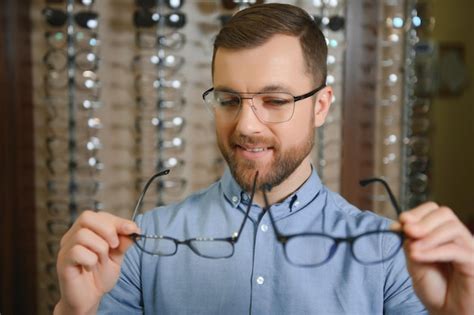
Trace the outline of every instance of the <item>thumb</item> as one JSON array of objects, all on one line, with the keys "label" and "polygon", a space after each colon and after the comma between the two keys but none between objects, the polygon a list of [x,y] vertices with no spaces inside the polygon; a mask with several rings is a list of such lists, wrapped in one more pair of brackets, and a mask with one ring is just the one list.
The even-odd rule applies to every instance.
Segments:
[{"label": "thumb", "polygon": [[122,235],[130,235],[134,233],[140,233],[139,228],[134,221],[133,221],[121,219],[117,223],[117,234]]},{"label": "thumb", "polygon": [[411,256],[410,251],[410,246],[411,240],[405,240],[403,247],[405,252],[405,256],[407,265],[407,268],[411,276],[414,283],[417,283],[421,281],[425,276],[428,271],[429,267],[429,265],[427,264],[415,261]]},{"label": "thumb", "polygon": [[125,254],[129,247],[134,243],[132,238],[130,236],[120,235],[119,236],[119,246],[116,248],[112,248],[110,251],[109,256],[110,254],[110,259],[117,263],[117,264],[121,264],[123,260]]},{"label": "thumb", "polygon": [[119,245],[115,248],[111,248],[110,253],[110,258],[117,263],[121,264],[124,256],[129,247],[133,244],[133,240],[131,235],[135,233],[140,233],[140,230],[136,224],[132,221],[127,221],[120,225],[117,229],[119,241]]}]

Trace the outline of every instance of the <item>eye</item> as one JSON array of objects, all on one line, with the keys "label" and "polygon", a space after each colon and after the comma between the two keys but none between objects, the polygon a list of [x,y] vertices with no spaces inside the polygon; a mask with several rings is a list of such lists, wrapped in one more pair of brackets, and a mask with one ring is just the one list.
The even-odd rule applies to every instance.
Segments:
[{"label": "eye", "polygon": [[279,107],[290,104],[292,100],[286,98],[271,96],[266,96],[262,97],[263,104],[267,106],[278,107]]},{"label": "eye", "polygon": [[226,93],[220,93],[216,95],[216,100],[219,105],[223,107],[236,107],[240,105],[240,99],[237,95]]}]

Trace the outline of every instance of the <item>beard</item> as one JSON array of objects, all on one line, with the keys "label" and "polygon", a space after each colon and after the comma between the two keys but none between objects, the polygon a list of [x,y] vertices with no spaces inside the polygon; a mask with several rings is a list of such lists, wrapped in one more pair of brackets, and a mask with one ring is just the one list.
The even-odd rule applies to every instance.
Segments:
[{"label": "beard", "polygon": [[[273,187],[280,185],[284,181],[300,166],[303,161],[310,153],[314,145],[314,139],[315,137],[313,128],[309,128],[308,133],[302,142],[284,150],[281,149],[281,145],[272,139],[263,137],[252,137],[239,134],[233,134],[230,138],[226,146],[218,136],[218,145],[221,152],[228,165],[233,176],[236,181],[246,192],[252,191],[254,178],[257,170],[259,171],[256,190],[261,190],[266,185]],[[254,145],[256,144],[262,145],[268,148],[271,147],[273,151],[272,161],[262,166],[258,161],[243,159],[236,156],[235,151],[236,146]]]}]

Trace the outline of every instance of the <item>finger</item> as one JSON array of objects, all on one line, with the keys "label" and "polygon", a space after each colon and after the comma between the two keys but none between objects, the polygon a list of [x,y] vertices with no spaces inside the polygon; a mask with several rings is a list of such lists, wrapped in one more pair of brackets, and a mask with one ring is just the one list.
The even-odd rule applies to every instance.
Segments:
[{"label": "finger", "polygon": [[116,248],[111,250],[109,256],[110,254],[110,259],[120,265],[122,262],[125,254],[129,247],[134,243],[132,239],[128,236],[119,235],[119,239],[120,241],[120,245]]},{"label": "finger", "polygon": [[80,217],[76,220],[73,224],[66,232],[62,237],[60,241],[60,247],[63,247],[66,242],[74,235],[75,231],[76,231],[80,228],[78,223],[79,219],[81,216],[90,214],[88,213],[90,212],[94,212],[91,210],[84,210]]},{"label": "finger", "polygon": [[459,221],[450,220],[437,227],[424,237],[420,239],[413,241],[410,246],[412,250],[428,250],[450,242],[454,242],[458,245],[468,250],[474,251],[474,245],[473,238],[464,226]]},{"label": "finger", "polygon": [[421,238],[425,236],[440,226],[449,221],[459,221],[455,215],[452,210],[446,207],[440,207],[435,210],[428,212],[421,218],[418,221],[410,223],[406,223],[403,228],[404,232],[410,237],[417,238]]},{"label": "finger", "polygon": [[409,250],[409,258],[419,263],[452,262],[467,265],[474,266],[474,258],[472,255],[472,251],[467,250],[454,243],[450,243],[428,250],[423,251],[421,250]]},{"label": "finger", "polygon": [[89,270],[97,264],[99,258],[96,254],[87,248],[81,245],[74,245],[69,251],[66,255],[66,259],[65,261],[66,265],[73,266],[81,266]]},{"label": "finger", "polygon": [[110,247],[115,248],[119,245],[119,241],[118,234],[122,234],[127,235],[138,232],[138,228],[135,222],[118,217],[105,212],[99,212],[85,211],[77,220],[67,235],[61,243],[67,242],[67,239],[72,237],[76,231],[83,227],[91,230],[105,240],[106,240]]},{"label": "finger", "polygon": [[411,210],[403,212],[402,213],[399,217],[399,220],[402,224],[409,223],[417,222],[427,214],[439,208],[438,204],[434,202],[426,202]]},{"label": "finger", "polygon": [[64,250],[68,250],[68,247],[72,247],[76,245],[81,245],[87,248],[93,252],[98,255],[101,261],[105,261],[108,257],[110,248],[108,243],[101,237],[93,232],[91,229],[82,228],[76,232],[74,236],[69,239],[67,243],[64,244]]},{"label": "finger", "polygon": [[395,231],[402,231],[402,224],[399,222],[393,222],[389,227],[390,230]]}]

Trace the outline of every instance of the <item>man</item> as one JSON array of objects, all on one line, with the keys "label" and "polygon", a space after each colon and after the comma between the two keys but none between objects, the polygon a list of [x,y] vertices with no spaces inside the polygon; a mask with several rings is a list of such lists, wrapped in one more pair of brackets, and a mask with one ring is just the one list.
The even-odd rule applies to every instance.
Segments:
[{"label": "man", "polygon": [[[322,34],[306,12],[296,7],[280,3],[250,7],[236,14],[216,38],[213,61],[213,88],[205,92],[204,97],[214,114],[219,147],[229,166],[220,181],[179,203],[148,212],[136,220],[146,238],[136,237],[138,246],[132,246],[131,234],[141,232],[133,222],[104,213],[84,212],[62,239],[57,265],[62,297],[55,309],[55,314],[92,314],[96,313],[125,314],[142,313],[157,314],[412,314],[430,312],[438,314],[473,314],[474,307],[474,239],[450,209],[429,202],[403,214],[393,228],[403,231],[406,238],[404,250],[391,254],[396,245],[387,235],[388,221],[370,212],[362,212],[323,186],[311,165],[309,155],[314,143],[314,129],[323,124],[331,102],[332,89],[325,86],[327,48]],[[286,252],[274,235],[278,233],[286,235],[303,233],[324,234],[329,243],[306,246],[302,243],[289,249],[290,241],[286,243]],[[385,230],[372,240],[355,245],[330,243],[333,238],[359,235],[376,230]],[[237,238],[226,238],[239,229]],[[315,261],[319,253],[328,259]]]}]

